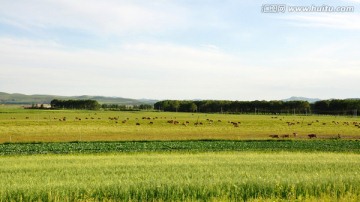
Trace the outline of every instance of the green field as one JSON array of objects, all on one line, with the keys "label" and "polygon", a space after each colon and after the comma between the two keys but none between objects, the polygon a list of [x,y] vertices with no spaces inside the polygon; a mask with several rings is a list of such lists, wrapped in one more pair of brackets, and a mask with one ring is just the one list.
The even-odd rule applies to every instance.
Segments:
[{"label": "green field", "polygon": [[271,153],[238,152],[204,153],[180,153],[146,153],[124,154],[90,155],[45,155],[0,157],[0,200],[5,201],[72,201],[76,200],[99,201],[107,200],[128,201],[205,201],[211,200],[240,201],[253,199],[290,200],[328,200],[358,201],[360,197],[360,154],[310,153],[291,153],[287,152]]},{"label": "green field", "polygon": [[360,153],[360,141],[356,140],[271,140],[253,140],[249,141],[245,140],[238,141],[228,140],[193,140],[191,141],[143,141],[101,142],[71,142],[49,143],[12,143],[0,144],[0,155],[22,155],[45,154],[86,154],[109,153],[126,153],[149,152],[192,152],[190,153],[207,152],[233,151],[250,152],[301,152],[305,153],[314,152],[331,152],[354,153]]},{"label": "green field", "polygon": [[[341,116],[247,115],[150,112],[81,111],[75,110],[26,110],[2,105],[0,112],[0,201],[360,201],[360,149],[359,118]],[[310,139],[307,134],[316,134],[318,138]],[[268,137],[275,134],[281,138]]]},{"label": "green field", "polygon": [[[6,108],[0,109],[0,142],[58,142],[81,141],[120,141],[143,140],[186,140],[209,139],[235,140],[254,139],[268,139],[269,135],[276,134],[280,136],[287,134],[294,139],[292,133],[298,133],[296,139],[301,139],[308,138],[307,135],[312,133],[317,134],[318,138],[337,138],[339,133],[342,139],[360,139],[359,118],[336,116],[286,116],[254,115],[205,114],[187,113],[143,112],[122,112],[100,111],[58,110],[30,110]],[[238,127],[234,127],[230,122],[238,123]],[[167,122],[171,120],[179,124],[173,124]]]}]

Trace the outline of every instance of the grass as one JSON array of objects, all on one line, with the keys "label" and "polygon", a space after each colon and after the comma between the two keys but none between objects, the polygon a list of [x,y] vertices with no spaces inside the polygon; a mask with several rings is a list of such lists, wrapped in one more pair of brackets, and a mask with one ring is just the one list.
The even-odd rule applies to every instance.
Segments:
[{"label": "grass", "polygon": [[[319,138],[332,138],[337,137],[339,133],[343,139],[360,139],[360,128],[355,126],[354,122],[360,123],[359,119],[351,117],[335,116],[278,116],[276,119],[269,115],[240,115],[218,114],[176,113],[152,112],[122,112],[100,111],[56,110],[57,111],[43,110],[29,110],[4,107],[0,109],[0,143],[7,142],[58,142],[81,141],[122,141],[145,140],[190,140],[209,139],[238,140],[251,139],[255,140],[262,139],[269,139],[269,135],[274,134],[280,135],[298,133],[297,139],[302,139],[307,138],[307,134],[313,133],[317,134]],[[179,121],[178,125],[166,123],[170,120]],[[230,122],[241,122],[238,127],[234,127]],[[58,121],[64,117],[66,117],[66,121]],[[197,122],[203,124],[195,126]],[[114,117],[118,120],[109,120]],[[187,120],[189,124],[183,125]],[[295,124],[290,126],[287,122]],[[151,118],[149,120],[142,117]],[[126,123],[121,122],[126,119]]]},{"label": "grass", "polygon": [[360,153],[360,141],[348,140],[314,140],[310,141],[304,140],[295,141],[289,140],[268,140],[240,141],[207,140],[209,141],[154,141],[108,142],[79,142],[57,143],[22,143],[0,144],[0,155],[22,155],[45,154],[70,154],[93,153],[110,153],[157,152],[203,152],[234,151],[244,151],[279,152],[335,152]]},{"label": "grass", "polygon": [[[144,112],[79,111],[75,110],[26,110],[11,106],[0,106],[0,201],[234,201],[360,201],[360,139],[359,119],[355,117],[333,116],[302,116],[284,115],[275,117],[268,115],[246,115]],[[290,138],[273,139],[268,136],[273,134],[281,135],[289,134]],[[318,138],[310,140],[307,135],[311,133],[317,134]],[[178,121],[180,124],[169,124],[169,120]],[[240,127],[235,127],[230,122],[237,122]],[[297,133],[296,137],[291,135]]]},{"label": "grass", "polygon": [[174,153],[149,153],[93,155],[48,155],[14,156],[0,157],[0,201],[74,201],[78,200],[97,201],[109,200],[124,201],[203,201],[220,200],[229,201],[256,200],[309,200],[313,199],[338,200],[360,200],[360,154],[344,153],[311,153],[283,152],[277,153],[239,152],[183,153]]}]

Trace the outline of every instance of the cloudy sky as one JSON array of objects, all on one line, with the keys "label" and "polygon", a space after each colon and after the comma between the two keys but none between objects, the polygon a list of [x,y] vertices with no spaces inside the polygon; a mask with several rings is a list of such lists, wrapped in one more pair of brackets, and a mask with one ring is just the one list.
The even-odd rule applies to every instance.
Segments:
[{"label": "cloudy sky", "polygon": [[[169,99],[185,99],[270,100],[287,98],[291,96],[302,96],[322,99],[360,97],[360,0],[320,0],[314,1],[300,0],[168,0],[60,0],[0,0],[0,92],[34,94],[77,95],[97,95],[136,98]],[[354,12],[292,12],[268,13],[264,6],[275,3],[289,6],[354,6]]]}]

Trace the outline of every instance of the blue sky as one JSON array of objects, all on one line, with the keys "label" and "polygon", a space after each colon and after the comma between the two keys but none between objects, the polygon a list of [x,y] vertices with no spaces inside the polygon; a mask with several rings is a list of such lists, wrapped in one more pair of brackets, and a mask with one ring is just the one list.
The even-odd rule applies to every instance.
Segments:
[{"label": "blue sky", "polygon": [[[0,0],[0,91],[14,93],[72,95],[98,95],[136,98],[175,99],[275,100],[294,96],[301,96],[325,99],[332,98],[348,98],[359,97],[360,71],[360,0],[326,1],[300,1],[296,0],[268,1],[245,0],[233,1],[189,1],[143,0],[129,1],[107,0],[61,0],[16,0],[10,1]],[[307,12],[262,13],[262,6],[275,3],[290,6],[354,6],[354,12]]]}]

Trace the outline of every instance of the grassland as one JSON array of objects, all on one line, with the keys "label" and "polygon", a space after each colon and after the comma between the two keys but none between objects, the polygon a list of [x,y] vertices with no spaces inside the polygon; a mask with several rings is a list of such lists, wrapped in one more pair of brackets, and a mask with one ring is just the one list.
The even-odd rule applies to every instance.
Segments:
[{"label": "grassland", "polygon": [[360,197],[360,154],[310,153],[284,152],[274,153],[234,152],[208,153],[149,153],[90,155],[54,155],[10,156],[0,158],[0,201],[72,201],[76,200],[99,201],[107,200],[126,201],[209,201],[213,200],[238,201],[255,199],[262,200],[326,200],[335,201],[339,200],[350,201],[358,201]]},{"label": "grassland", "polygon": [[[0,143],[7,142],[58,142],[81,141],[122,141],[145,140],[187,140],[210,139],[232,140],[257,139],[269,139],[269,135],[274,134],[280,135],[298,133],[296,139],[302,139],[307,138],[307,134],[313,133],[317,134],[318,138],[337,138],[339,133],[343,139],[359,139],[360,137],[359,118],[336,116],[298,116],[286,115],[278,116],[262,115],[240,115],[218,114],[176,113],[152,112],[114,112],[106,111],[46,110],[30,110],[7,108],[0,108]],[[230,122],[238,123],[238,127],[234,127]],[[167,122],[171,120],[179,124],[171,124]]]},{"label": "grassland", "polygon": [[[0,201],[235,201],[360,201],[360,148],[359,119],[355,117],[334,116],[250,115],[144,112],[88,111],[66,110],[28,110],[16,108],[12,106],[2,106],[0,112]],[[317,139],[309,139],[308,134],[317,134]],[[269,138],[273,134],[278,134],[280,138]]]}]

